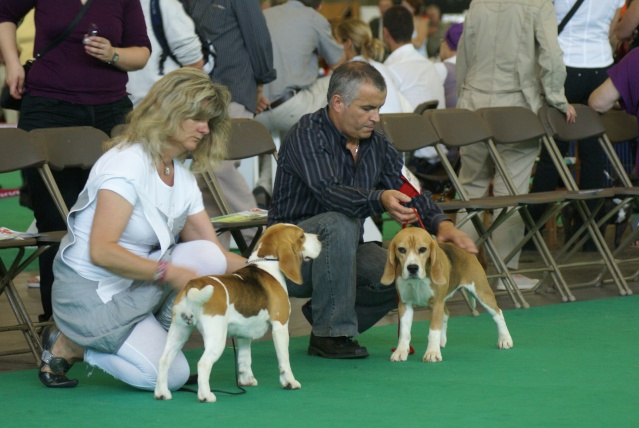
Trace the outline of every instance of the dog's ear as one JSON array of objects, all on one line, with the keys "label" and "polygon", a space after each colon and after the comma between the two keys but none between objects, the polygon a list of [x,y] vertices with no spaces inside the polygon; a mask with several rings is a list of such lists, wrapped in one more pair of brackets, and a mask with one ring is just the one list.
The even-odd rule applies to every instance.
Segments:
[{"label": "dog's ear", "polygon": [[288,279],[299,285],[303,283],[303,280],[301,270],[301,264],[302,262],[300,253],[294,249],[292,245],[278,245],[278,256],[280,269]]},{"label": "dog's ear", "polygon": [[437,285],[445,285],[446,281],[446,272],[447,266],[446,261],[446,257],[442,249],[440,248],[435,239],[431,239],[430,248],[430,277],[431,281]]},{"label": "dog's ear", "polygon": [[396,245],[395,240],[392,240],[388,249],[388,254],[386,263],[384,271],[382,276],[380,282],[385,285],[390,285],[394,282],[396,275],[396,267],[395,265],[396,257],[395,253],[396,249]]}]

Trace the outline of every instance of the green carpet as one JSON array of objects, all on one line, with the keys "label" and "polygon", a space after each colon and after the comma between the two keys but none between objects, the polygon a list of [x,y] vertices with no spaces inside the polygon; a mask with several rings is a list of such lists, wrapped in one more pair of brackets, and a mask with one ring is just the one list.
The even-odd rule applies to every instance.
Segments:
[{"label": "green carpet", "polygon": [[[443,349],[444,362],[427,364],[420,361],[426,346],[428,321],[413,324],[415,354],[405,363],[390,363],[390,348],[396,344],[397,328],[392,325],[372,329],[357,338],[372,354],[364,360],[332,361],[306,355],[308,337],[292,338],[290,346],[293,372],[302,385],[301,391],[280,390],[275,353],[271,341],[253,343],[254,372],[260,384],[243,395],[233,396],[219,394],[217,403],[200,404],[193,393],[176,392],[172,401],[155,401],[150,392],[135,391],[95,369],[88,377],[86,366],[79,364],[72,369],[71,375],[80,379],[79,387],[68,390],[45,389],[37,379],[35,370],[0,374],[0,425],[4,427],[28,427],[109,426],[126,427],[167,426],[344,427],[515,426],[538,427],[635,427],[639,421],[637,406],[639,399],[639,295],[507,311],[505,316],[515,344],[512,350],[497,350],[496,329],[490,317],[484,313],[479,317],[461,316],[450,319],[447,349]],[[213,389],[235,390],[231,349],[227,350],[213,369],[211,382]],[[188,356],[194,370],[201,351],[189,351]]]}]

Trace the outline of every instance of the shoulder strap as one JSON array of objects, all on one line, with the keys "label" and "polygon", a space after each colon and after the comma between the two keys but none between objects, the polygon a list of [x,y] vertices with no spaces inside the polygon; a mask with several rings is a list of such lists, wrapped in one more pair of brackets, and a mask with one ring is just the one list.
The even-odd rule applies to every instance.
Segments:
[{"label": "shoulder strap", "polygon": [[559,24],[558,29],[558,34],[560,34],[563,30],[569,21],[576,12],[583,2],[585,0],[577,0],[576,2]]},{"label": "shoulder strap", "polygon": [[171,51],[167,41],[163,26],[163,20],[159,4],[159,0],[151,0],[150,3],[151,20],[154,34],[158,42],[162,48],[162,53],[160,57],[159,68],[159,74],[164,76],[164,64],[168,56],[182,68],[182,65]]},{"label": "shoulder strap", "polygon": [[53,48],[66,38],[71,32],[75,28],[86,13],[93,0],[87,0],[74,20],[66,29],[63,33],[62,33],[46,47],[41,51],[34,56],[36,60],[40,58],[47,52]]}]

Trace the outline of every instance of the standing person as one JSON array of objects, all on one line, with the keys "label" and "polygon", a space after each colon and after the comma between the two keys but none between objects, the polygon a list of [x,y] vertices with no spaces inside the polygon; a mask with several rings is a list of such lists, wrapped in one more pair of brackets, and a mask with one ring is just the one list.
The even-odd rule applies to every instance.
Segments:
[{"label": "standing person", "polygon": [[[34,6],[36,34],[34,52],[40,52],[62,33],[74,20],[88,0],[6,0],[0,3],[0,47],[7,66],[7,82],[14,98],[23,98],[18,127],[28,131],[38,128],[76,126],[93,126],[109,134],[114,126],[123,122],[132,105],[126,93],[127,72],[141,69],[149,58],[151,46],[146,31],[143,14],[138,0],[95,1],[89,5],[85,15],[67,37],[33,64],[26,83],[24,69],[19,61],[16,45],[16,25]],[[66,226],[35,167],[24,171],[38,231],[43,232],[63,230]],[[67,206],[73,205],[87,178],[88,172],[78,168],[68,168],[52,172]],[[39,257],[41,298],[44,312],[38,319],[45,321],[51,317],[51,288],[53,281],[52,265],[56,250],[56,246]]]},{"label": "standing person", "polygon": [[[566,23],[558,37],[559,45],[563,52],[563,58],[566,68],[567,75],[564,86],[565,94],[569,103],[587,104],[590,95],[607,77],[606,71],[613,63],[613,54],[610,42],[623,5],[625,0],[584,0],[574,14]],[[606,182],[603,150],[595,137],[578,141],[578,153],[580,164],[579,189],[595,189],[605,187]],[[534,176],[531,193],[555,190],[559,180],[559,175],[546,148],[542,146]],[[554,5],[558,24],[562,22],[577,0],[555,0]],[[546,205],[535,205],[528,210],[535,221],[541,217],[546,209]],[[556,140],[557,146],[562,154],[567,154],[571,142]],[[584,250],[597,251],[594,244],[590,239],[584,246]],[[593,200],[587,203],[591,211],[597,205],[597,201]],[[574,218],[575,222],[581,223],[581,218]]]},{"label": "standing person", "polygon": [[303,285],[287,282],[289,294],[295,297],[313,297],[301,310],[313,327],[308,350],[309,354],[330,358],[362,358],[368,356],[368,350],[351,338],[371,327],[397,304],[395,288],[381,285],[380,280],[388,252],[374,242],[363,243],[363,220],[367,217],[387,212],[400,223],[415,223],[417,211],[429,232],[435,234],[440,242],[451,241],[471,252],[477,251],[467,234],[460,232],[426,193],[412,198],[397,190],[402,184],[403,159],[384,134],[375,129],[381,106],[385,103],[386,85],[382,76],[372,65],[362,61],[350,61],[337,68],[331,75],[327,96],[328,106],[305,116],[292,128],[280,150],[272,203],[268,219],[269,226],[276,223],[294,223],[307,232],[318,234],[323,246],[321,256],[302,267]]},{"label": "standing person", "polygon": [[[591,94],[588,104],[598,112],[603,113],[611,109],[618,102],[625,111],[637,117],[637,125],[639,128],[639,49],[633,49],[617,64],[610,68],[607,73],[609,77]],[[639,168],[636,164],[635,171],[639,176]],[[639,153],[635,159],[639,161]],[[639,152],[639,146],[637,150]]]},{"label": "standing person", "polygon": [[445,94],[445,108],[455,108],[457,103],[456,84],[456,63],[457,49],[461,35],[463,31],[463,23],[455,23],[450,26],[446,32],[444,37],[441,41],[441,46],[439,50],[439,55],[441,62],[434,63],[436,68],[442,78]]},{"label": "standing person", "polygon": [[429,19],[429,23],[427,43],[426,47],[428,56],[432,58],[437,57],[440,53],[440,42],[443,38],[449,26],[442,22],[442,13],[440,8],[437,4],[431,3],[426,5],[426,14]]},{"label": "standing person", "polygon": [[[464,23],[464,29],[458,46],[456,66],[458,103],[456,107],[474,110],[485,107],[510,106],[524,106],[536,112],[546,103],[566,113],[567,121],[574,122],[576,115],[574,108],[567,102],[563,88],[566,72],[557,38],[557,29],[555,12],[552,4],[547,0],[474,0],[471,4]],[[460,148],[461,159],[460,180],[470,198],[487,196],[492,181],[494,196],[510,194],[501,176],[495,173],[494,165],[485,146],[480,143]],[[539,150],[539,142],[535,140],[499,147],[519,195],[528,193],[531,171]],[[493,240],[501,258],[509,254],[523,236],[524,224],[520,216],[512,216],[493,232]],[[512,276],[520,289],[529,289],[535,286],[538,280],[519,275]],[[508,268],[517,269],[520,252],[508,262]],[[477,234],[469,223],[463,230],[476,238]],[[497,288],[504,289],[500,280]],[[458,222],[462,220],[463,215],[458,215]]]},{"label": "standing person", "polygon": [[[184,0],[185,8],[196,24],[198,31],[202,32],[213,45],[217,53],[215,67],[210,75],[213,80],[228,87],[232,98],[229,108],[229,117],[251,119],[267,104],[262,95],[263,85],[273,81],[277,76],[273,61],[273,49],[270,35],[259,0]],[[214,173],[230,206],[233,211],[245,211],[256,207],[257,203],[245,179],[238,170],[239,162],[225,161],[217,166]],[[205,196],[205,205],[210,215],[220,215],[219,207],[216,206],[204,181],[199,179],[200,188]],[[242,232],[248,243],[255,234],[255,229],[247,229]],[[228,232],[221,238],[226,247],[231,237]]]},{"label": "standing person", "polygon": [[[317,11],[321,5],[321,0],[290,0],[283,4],[266,9],[264,13],[273,44],[274,63],[278,78],[264,86],[263,94],[268,102],[263,111],[256,116],[256,120],[263,124],[274,134],[278,134],[283,137],[302,115],[312,112],[325,105],[327,80],[318,78],[319,60],[321,56],[332,70],[344,61],[342,47],[333,37],[330,23]],[[267,206],[270,199],[272,178],[271,158],[264,155],[260,160],[260,178],[254,192]]]},{"label": "standing person", "polygon": [[[128,126],[122,135],[108,143],[109,149],[92,168],[87,184],[69,214],[69,232],[63,240],[54,262],[55,280],[53,290],[54,326],[43,331],[43,355],[39,378],[48,388],[74,387],[79,381],[70,379],[65,375],[74,362],[83,361],[136,388],[153,391],[170,323],[173,299],[189,280],[199,276],[232,272],[244,265],[245,259],[222,249],[202,202],[202,198],[192,171],[197,172],[223,157],[230,128],[227,118],[227,109],[230,96],[226,88],[211,81],[207,74],[192,68],[182,68],[168,74],[155,84],[129,117]],[[169,370],[169,385],[172,390],[181,387],[189,378],[189,364],[182,353]],[[187,157],[193,158],[190,170],[183,163]]]},{"label": "standing person", "polygon": [[[628,51],[639,46],[639,1],[627,0],[625,10],[622,15],[622,19],[618,22],[614,29],[616,39],[618,40],[617,50],[624,54]],[[623,49],[619,48],[623,45]]]},{"label": "standing person", "polygon": [[[195,30],[194,24],[179,0],[140,0],[145,19],[146,26],[152,48],[150,57],[145,67],[140,70],[129,72],[129,80],[127,86],[127,91],[134,106],[138,104],[146,95],[153,84],[160,79],[167,73],[183,66],[189,66],[202,70],[204,63],[202,52],[202,46]],[[151,9],[152,4],[157,7],[157,15],[161,20],[162,32],[160,37],[164,36],[169,52],[165,52],[159,40],[153,25],[153,13]]]},{"label": "standing person", "polygon": [[390,48],[391,53],[384,63],[389,70],[392,78],[399,91],[408,99],[413,109],[423,102],[433,100],[438,100],[438,108],[444,108],[445,104],[444,88],[433,62],[418,53],[411,41],[414,27],[412,14],[404,6],[393,6],[386,11],[383,17],[383,30],[384,40]]}]

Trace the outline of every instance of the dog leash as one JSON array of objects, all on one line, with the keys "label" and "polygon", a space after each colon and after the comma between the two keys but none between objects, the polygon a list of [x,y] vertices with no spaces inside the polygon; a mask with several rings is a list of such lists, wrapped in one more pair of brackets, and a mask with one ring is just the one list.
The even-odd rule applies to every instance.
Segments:
[{"label": "dog leash", "polygon": [[[236,347],[234,338],[232,341],[234,354],[235,370],[235,374],[236,386],[241,390],[236,392],[220,390],[211,390],[211,392],[224,394],[231,395],[240,395],[246,393],[246,389],[239,384],[239,378],[238,363]],[[196,390],[194,390],[187,387],[182,387],[177,390],[180,391],[189,392],[197,394],[199,392]]]}]

